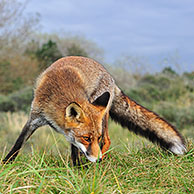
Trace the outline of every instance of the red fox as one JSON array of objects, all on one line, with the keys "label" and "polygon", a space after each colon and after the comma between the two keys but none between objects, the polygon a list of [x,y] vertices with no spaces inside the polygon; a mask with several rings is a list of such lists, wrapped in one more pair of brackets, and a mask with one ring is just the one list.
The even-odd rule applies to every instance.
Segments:
[{"label": "red fox", "polygon": [[65,57],[55,62],[42,73],[37,80],[34,92],[34,98],[32,102],[30,116],[15,144],[3,161],[6,162],[14,160],[22,146],[38,127],[45,125],[50,125],[56,131],[64,135],[71,145],[71,157],[75,166],[79,161],[78,152],[80,151],[92,162],[101,161],[109,148],[111,142],[108,133],[108,121],[109,115],[114,120],[135,133],[145,137],[152,141],[157,143],[162,147],[176,154],[184,154],[186,151],[185,142],[182,136],[173,126],[153,112],[138,104],[123,93],[116,84],[112,77],[101,64],[91,59],[83,57],[77,57]]}]

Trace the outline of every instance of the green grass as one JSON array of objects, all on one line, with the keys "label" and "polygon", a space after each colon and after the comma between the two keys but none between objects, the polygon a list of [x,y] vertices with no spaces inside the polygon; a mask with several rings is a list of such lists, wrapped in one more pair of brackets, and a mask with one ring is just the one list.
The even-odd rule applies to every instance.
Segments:
[{"label": "green grass", "polygon": [[[73,167],[71,163],[69,146],[62,135],[57,134],[48,128],[42,128],[34,134],[28,143],[24,147],[14,163],[5,165],[0,164],[0,193],[77,193],[86,194],[111,193],[173,193],[194,193],[194,145],[191,138],[187,145],[189,152],[183,156],[176,156],[163,150],[144,139],[130,133],[125,129],[123,129],[110,121],[110,133],[112,144],[109,152],[106,158],[99,164],[90,163],[86,161],[81,167]],[[5,155],[9,150],[26,119],[26,115],[17,113],[18,114],[6,114],[0,117],[1,121],[0,136],[1,147],[0,154],[1,161]],[[6,138],[1,138],[7,134]]]},{"label": "green grass", "polygon": [[120,153],[116,149],[110,152],[112,156],[108,156],[102,163],[98,164],[88,163],[87,166],[73,167],[70,162],[69,153],[62,158],[58,155],[47,154],[45,151],[34,151],[29,154],[19,156],[15,163],[4,165],[0,167],[0,192],[5,193],[93,193],[173,193],[193,193],[194,191],[193,185],[194,181],[194,150],[192,150],[184,156],[176,156],[165,153],[153,146],[130,152]]}]

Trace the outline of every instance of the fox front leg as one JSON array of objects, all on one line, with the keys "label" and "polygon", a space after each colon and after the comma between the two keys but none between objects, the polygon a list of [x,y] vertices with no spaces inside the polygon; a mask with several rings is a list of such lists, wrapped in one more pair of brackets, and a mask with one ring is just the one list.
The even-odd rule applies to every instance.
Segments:
[{"label": "fox front leg", "polygon": [[77,166],[76,165],[80,166],[79,151],[77,147],[72,144],[71,145],[71,157],[73,164],[73,166]]},{"label": "fox front leg", "polygon": [[108,121],[109,115],[107,112],[103,120],[103,131],[102,144],[101,148],[102,154],[102,159],[104,158],[106,153],[108,150],[110,146],[111,142],[108,132]]},{"label": "fox front leg", "polygon": [[18,154],[20,150],[23,145],[30,137],[35,131],[38,128],[44,125],[46,125],[46,122],[41,116],[37,117],[35,117],[32,113],[31,116],[23,128],[22,131],[19,136],[14,145],[11,149],[10,151],[5,158],[4,157],[3,163],[7,163],[13,161],[14,161]]}]

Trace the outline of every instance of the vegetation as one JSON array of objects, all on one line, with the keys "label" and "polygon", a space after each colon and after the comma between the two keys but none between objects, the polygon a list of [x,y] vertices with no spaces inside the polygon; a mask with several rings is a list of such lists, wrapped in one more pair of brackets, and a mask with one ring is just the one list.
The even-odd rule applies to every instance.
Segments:
[{"label": "vegetation", "polygon": [[51,40],[47,41],[49,42],[43,44],[40,49],[39,47],[35,52],[35,54],[34,52],[36,58],[40,61],[40,66],[39,64],[40,70],[44,70],[45,69],[49,66],[55,61],[62,57],[62,55],[58,49],[57,44]]},{"label": "vegetation", "polygon": [[79,45],[74,44],[72,45],[71,46],[67,48],[67,56],[79,56],[88,57],[88,55],[86,51],[78,46]]},{"label": "vegetation", "polygon": [[33,96],[33,92],[32,87],[29,86],[14,92],[6,96],[4,95],[0,95],[0,111],[6,112],[11,111],[11,112],[22,111],[29,111],[31,102],[32,102]]},{"label": "vegetation", "polygon": [[33,150],[34,154],[28,154],[24,156],[20,156],[15,163],[0,167],[0,180],[1,186],[0,191],[3,193],[87,193],[96,193],[94,194],[103,193],[185,193],[193,193],[193,180],[194,168],[193,170],[194,155],[193,151],[182,157],[177,157],[165,154],[152,147],[141,149],[137,152],[132,151],[132,153],[119,153],[116,151],[111,151],[111,157],[109,157],[100,164],[94,164],[90,163],[86,166],[76,167],[72,167],[70,164],[68,155],[63,159],[58,156],[54,156],[53,154],[49,154],[43,150],[39,152]]},{"label": "vegetation", "polygon": [[194,76],[193,72],[191,73],[183,73],[182,75],[178,75],[174,70],[166,71],[170,68],[166,68],[162,72],[154,74],[147,74],[140,76],[136,80],[136,84],[132,87],[128,89],[125,89],[125,91],[128,95],[130,97],[139,103],[150,109],[154,111],[160,115],[175,126],[181,131],[183,131],[190,136],[194,137],[194,125],[193,127],[194,119]]},{"label": "vegetation", "polygon": [[[87,194],[96,193],[150,193],[193,193],[194,169],[194,145],[191,140],[188,140],[188,148],[189,152],[183,156],[176,156],[166,152],[146,140],[131,133],[110,121],[110,133],[112,144],[107,157],[99,164],[88,163],[83,157],[84,164],[80,167],[73,167],[70,160],[70,149],[68,143],[62,135],[56,133],[48,127],[44,127],[37,131],[26,144],[14,163],[0,166],[0,193],[89,193]],[[27,115],[22,113],[2,113],[0,119],[5,128],[0,128],[0,136],[4,135],[4,139],[0,140],[1,153],[0,155],[2,160],[5,155],[18,134],[21,128],[27,119]],[[8,129],[12,135],[5,133]]]}]

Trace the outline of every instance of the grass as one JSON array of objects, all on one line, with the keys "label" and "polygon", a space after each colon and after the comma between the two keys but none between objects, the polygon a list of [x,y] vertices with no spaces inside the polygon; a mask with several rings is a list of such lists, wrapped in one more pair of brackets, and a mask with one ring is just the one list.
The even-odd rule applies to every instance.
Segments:
[{"label": "grass", "polygon": [[[73,167],[70,160],[69,146],[62,135],[57,134],[47,127],[41,128],[36,132],[22,150],[14,163],[0,166],[0,193],[78,193],[88,194],[109,193],[194,193],[194,147],[193,140],[188,140],[188,148],[189,152],[183,156],[176,156],[166,152],[144,139],[130,133],[125,129],[123,129],[110,121],[110,133],[112,144],[110,151],[105,159],[100,164],[96,164],[85,161],[84,165],[80,167]],[[27,119],[26,115],[22,113],[15,113],[13,114],[7,113],[5,114],[0,114],[0,137],[6,136],[6,138],[0,138],[1,145],[0,156],[1,160],[10,148],[19,132]]]}]

